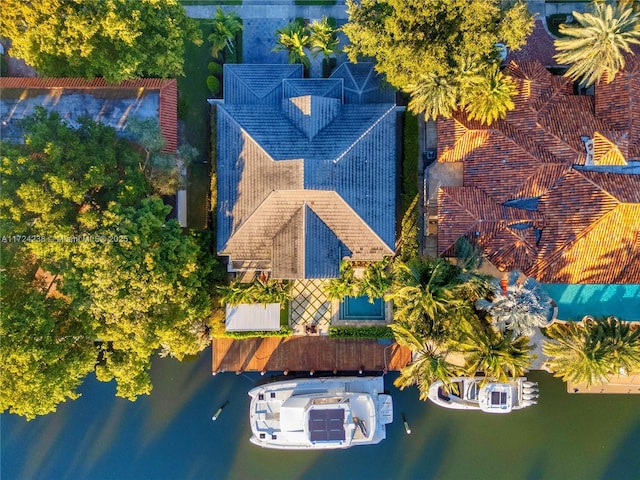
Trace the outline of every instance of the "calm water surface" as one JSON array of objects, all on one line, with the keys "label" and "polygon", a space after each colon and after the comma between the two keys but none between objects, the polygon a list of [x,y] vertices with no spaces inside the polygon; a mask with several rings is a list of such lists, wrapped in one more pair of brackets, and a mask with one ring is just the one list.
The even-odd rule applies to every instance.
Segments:
[{"label": "calm water surface", "polygon": [[[210,350],[193,362],[181,363],[167,359],[156,359],[152,373],[155,388],[152,395],[133,403],[113,397],[115,386],[89,379],[82,388],[83,397],[60,407],[57,413],[29,422],[13,415],[1,415],[1,478],[5,480],[54,479],[328,479],[528,479],[591,479],[640,480],[640,396],[568,395],[562,382],[545,373],[534,373],[528,377],[540,382],[541,399],[537,406],[505,416],[451,411],[418,400],[415,388],[400,392],[392,386],[393,375],[387,376],[386,382],[394,397],[395,421],[388,427],[388,438],[379,445],[325,452],[285,452],[261,449],[248,442],[250,431],[247,418],[249,400],[246,393],[261,376],[226,374],[210,376]],[[230,401],[217,422],[211,422],[211,416],[226,399]],[[406,436],[400,420],[400,413],[405,413],[413,433]]]}]

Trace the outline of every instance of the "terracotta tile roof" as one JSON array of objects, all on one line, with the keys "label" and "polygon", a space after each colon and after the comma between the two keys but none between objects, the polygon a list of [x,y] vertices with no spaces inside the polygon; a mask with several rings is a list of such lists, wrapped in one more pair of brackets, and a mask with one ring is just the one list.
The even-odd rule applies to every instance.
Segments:
[{"label": "terracotta tile roof", "polygon": [[[464,162],[463,187],[441,187],[438,196],[438,252],[450,256],[457,237],[464,236],[480,245],[488,259],[502,270],[519,269],[545,282],[578,283],[640,283],[640,177],[637,153],[640,149],[636,130],[640,125],[640,63],[631,59],[627,69],[610,84],[596,90],[596,98],[573,95],[571,83],[560,77],[555,77],[539,64],[526,61],[509,64],[508,71],[516,81],[519,94],[515,100],[516,107],[505,119],[487,127],[466,121],[463,115],[438,120],[438,149],[440,162]],[[587,144],[594,145],[588,154]]]},{"label": "terracotta tile roof", "polygon": [[[166,142],[165,153],[175,152],[178,147],[177,128],[177,81],[173,79],[163,79],[147,78],[125,81],[115,84],[108,84],[101,78],[88,79],[78,78],[53,78],[31,77],[5,77],[0,79],[0,89],[48,90],[91,91],[122,91],[131,90],[139,92],[144,90],[157,91],[159,96],[158,105],[158,120],[161,132]],[[132,98],[137,98],[134,93]]]},{"label": "terracotta tile roof", "polygon": [[537,61],[543,65],[549,67],[558,65],[554,57],[556,50],[554,44],[555,38],[549,34],[541,20],[536,20],[533,31],[527,39],[527,43],[519,50],[510,50],[507,57],[508,62],[513,60],[518,61],[526,60]]}]

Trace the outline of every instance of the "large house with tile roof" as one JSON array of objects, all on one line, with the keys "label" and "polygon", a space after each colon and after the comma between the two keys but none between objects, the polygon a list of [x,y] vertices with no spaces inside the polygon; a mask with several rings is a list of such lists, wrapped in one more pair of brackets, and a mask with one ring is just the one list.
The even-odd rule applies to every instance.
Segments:
[{"label": "large house with tile roof", "polygon": [[542,282],[555,283],[640,283],[640,61],[630,57],[626,69],[611,82],[598,85],[594,96],[575,95],[572,82],[566,78],[552,75],[539,63],[530,61],[512,62],[507,69],[516,82],[518,90],[513,111],[489,127],[468,121],[464,115],[438,121],[438,162],[463,162],[463,186],[441,187],[438,193],[438,254],[453,255],[456,240],[463,236],[478,244],[488,259],[502,271],[518,269]]},{"label": "large house with tile roof", "polygon": [[165,142],[164,153],[174,153],[178,147],[177,84],[176,79],[165,79],[145,78],[126,81],[115,84],[107,84],[104,79],[20,77],[0,77],[0,113],[3,139],[21,141],[22,135],[20,120],[34,113],[36,107],[42,107],[49,111],[56,112],[70,125],[74,125],[80,117],[87,116],[94,120],[113,127],[119,134],[126,135],[127,120],[134,116],[142,120],[150,118],[156,119]]},{"label": "large house with tile roof", "polygon": [[304,79],[302,65],[259,65],[241,64],[224,66],[224,100],[217,104],[217,249],[219,255],[228,257],[228,269],[235,272],[262,271],[281,279],[333,278],[339,276],[340,260],[375,261],[394,254],[395,236],[397,149],[395,91],[381,87],[372,64],[343,64],[328,79]]}]

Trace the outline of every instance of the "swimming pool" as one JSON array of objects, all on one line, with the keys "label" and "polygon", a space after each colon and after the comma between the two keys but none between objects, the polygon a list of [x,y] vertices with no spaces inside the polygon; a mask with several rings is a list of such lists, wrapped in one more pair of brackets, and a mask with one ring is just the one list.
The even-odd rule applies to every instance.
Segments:
[{"label": "swimming pool", "polygon": [[339,320],[385,320],[385,301],[381,298],[375,298],[372,304],[367,296],[361,296],[359,297],[345,297],[339,306]]},{"label": "swimming pool", "polygon": [[588,315],[596,317],[614,315],[619,319],[626,320],[640,321],[640,284],[541,284],[545,291],[554,299],[558,306],[558,318],[562,320],[581,320],[583,316]]}]

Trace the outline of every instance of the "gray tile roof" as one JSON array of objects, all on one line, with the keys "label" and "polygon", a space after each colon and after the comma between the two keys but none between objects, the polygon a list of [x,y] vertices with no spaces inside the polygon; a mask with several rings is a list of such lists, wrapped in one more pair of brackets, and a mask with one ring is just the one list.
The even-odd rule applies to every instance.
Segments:
[{"label": "gray tile roof", "polygon": [[[218,252],[232,258],[232,265],[268,265],[276,278],[328,278],[338,276],[340,260],[346,256],[354,260],[376,260],[393,253],[395,238],[396,116],[394,104],[341,104],[342,93],[335,89],[343,83],[334,79],[314,80],[293,80],[286,76],[292,72],[289,65],[268,66],[235,65],[225,69],[225,90],[232,92],[232,101],[217,105],[218,153]],[[279,87],[273,81],[259,79],[259,73],[278,79]],[[283,98],[274,103],[272,96],[278,91]],[[258,85],[256,94],[250,85]]]},{"label": "gray tile roof", "polygon": [[373,68],[373,64],[368,62],[361,62],[356,64],[348,63],[344,63],[337,67],[331,75],[330,79],[342,79],[344,82],[344,103],[350,103],[362,104],[369,103],[395,103],[395,90],[389,86],[381,75],[377,74]]},{"label": "gray tile roof", "polygon": [[299,64],[285,65],[260,65],[238,64],[225,64],[223,68],[224,82],[223,92],[225,104],[279,104],[282,97],[282,80],[288,78],[303,78],[303,66]]}]

